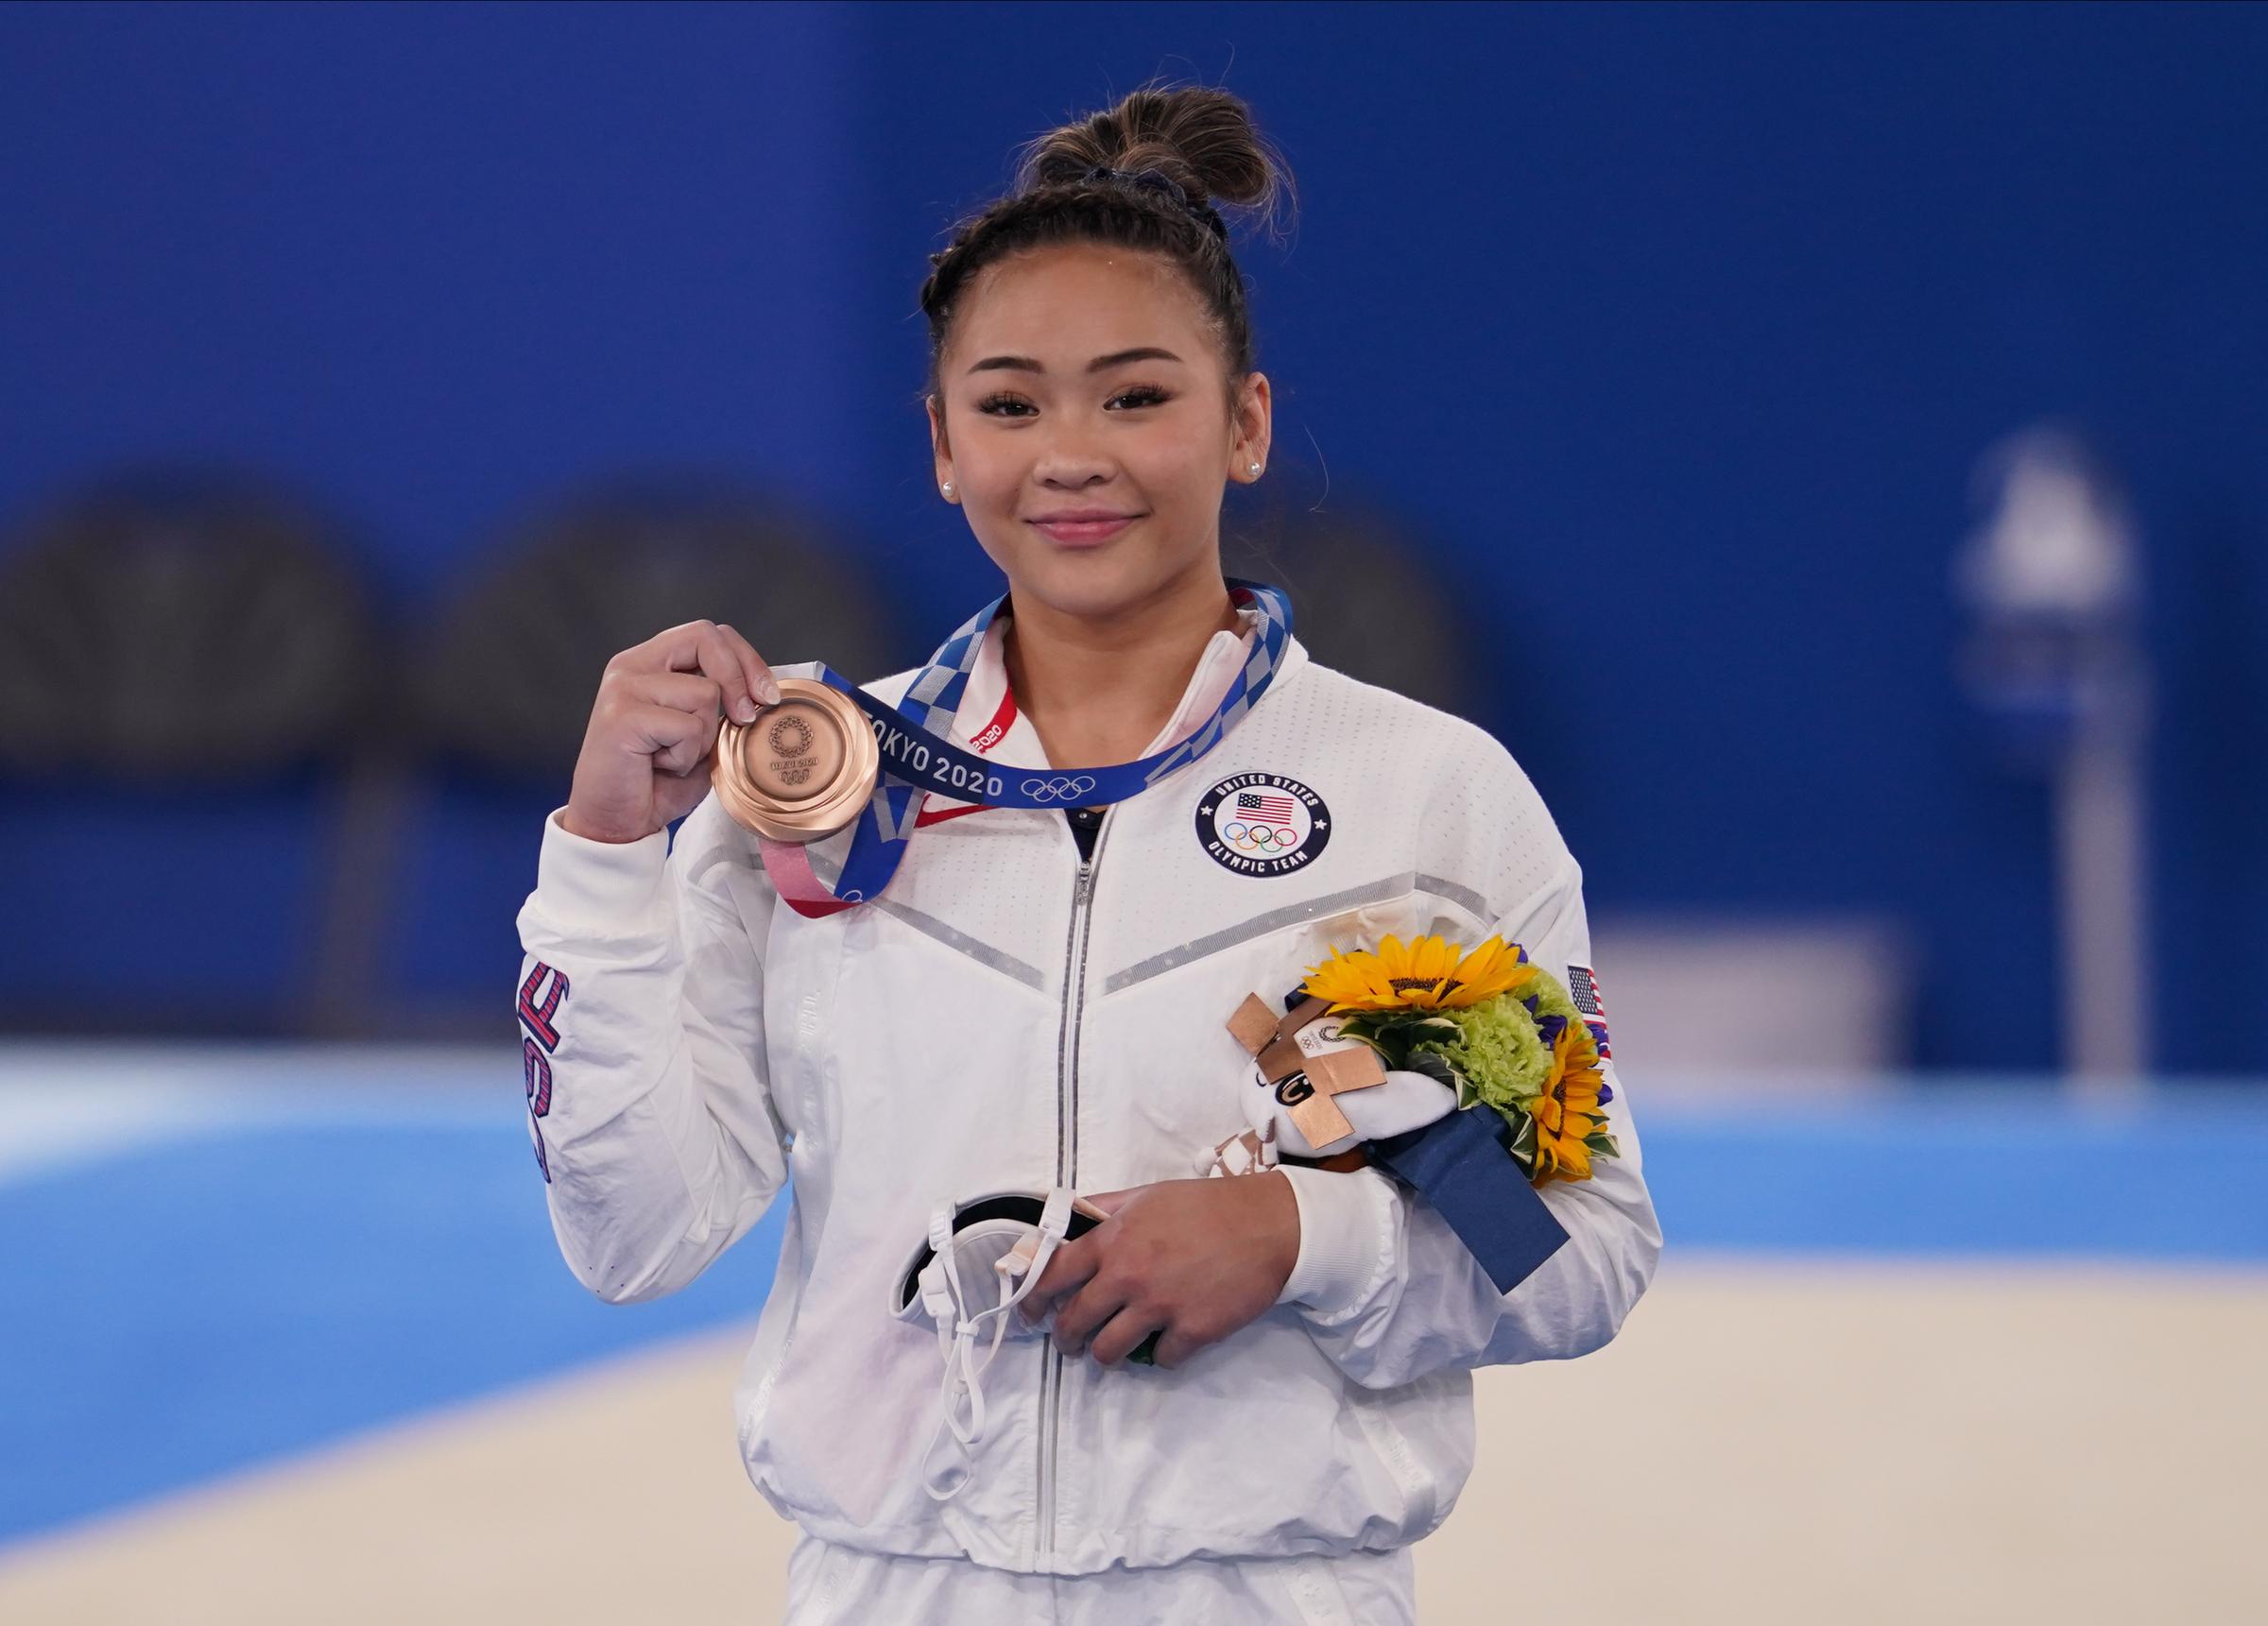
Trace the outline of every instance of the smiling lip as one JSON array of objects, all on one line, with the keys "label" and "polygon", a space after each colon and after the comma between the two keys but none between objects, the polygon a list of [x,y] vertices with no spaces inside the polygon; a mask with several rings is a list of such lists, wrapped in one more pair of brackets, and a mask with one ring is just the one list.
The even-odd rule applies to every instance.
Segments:
[{"label": "smiling lip", "polygon": [[1118,534],[1141,516],[1100,510],[1073,510],[1031,521],[1032,524],[1056,542],[1068,545],[1094,544],[1107,540]]}]

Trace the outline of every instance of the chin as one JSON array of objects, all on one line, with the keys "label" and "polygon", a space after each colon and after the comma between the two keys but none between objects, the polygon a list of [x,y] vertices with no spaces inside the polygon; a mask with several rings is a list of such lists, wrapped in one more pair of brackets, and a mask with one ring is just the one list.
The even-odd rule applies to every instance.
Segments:
[{"label": "chin", "polygon": [[1114,553],[1108,546],[1085,553],[1059,553],[1026,560],[1027,570],[1010,578],[1018,591],[1031,595],[1058,612],[1091,618],[1108,616],[1155,593],[1172,575],[1155,561]]}]

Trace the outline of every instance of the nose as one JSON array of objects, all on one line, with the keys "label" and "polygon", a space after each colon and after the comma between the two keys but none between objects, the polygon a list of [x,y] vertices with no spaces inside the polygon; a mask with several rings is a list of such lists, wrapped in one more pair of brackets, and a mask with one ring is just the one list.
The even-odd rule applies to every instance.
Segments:
[{"label": "nose", "polygon": [[1107,457],[1071,443],[1059,442],[1045,450],[1035,464],[1034,476],[1041,485],[1056,490],[1078,490],[1108,481],[1115,471],[1115,465]]}]

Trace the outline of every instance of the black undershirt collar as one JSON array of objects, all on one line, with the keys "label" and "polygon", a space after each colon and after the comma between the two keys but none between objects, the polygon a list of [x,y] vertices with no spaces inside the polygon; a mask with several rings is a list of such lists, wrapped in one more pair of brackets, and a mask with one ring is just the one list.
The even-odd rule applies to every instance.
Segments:
[{"label": "black undershirt collar", "polygon": [[1104,813],[1104,808],[1074,808],[1065,809],[1065,814],[1080,850],[1082,861],[1089,862],[1092,860],[1096,837]]}]

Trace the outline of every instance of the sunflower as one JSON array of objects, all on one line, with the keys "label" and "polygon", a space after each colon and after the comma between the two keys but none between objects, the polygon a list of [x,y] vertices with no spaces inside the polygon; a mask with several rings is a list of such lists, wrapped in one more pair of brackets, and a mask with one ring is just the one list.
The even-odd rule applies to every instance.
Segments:
[{"label": "sunflower", "polygon": [[1553,1040],[1553,1058],[1545,1092],[1523,1104],[1538,1131],[1532,1177],[1538,1184],[1554,1175],[1572,1180],[1589,1178],[1591,1154],[1617,1155],[1602,1104],[1603,1082],[1596,1044],[1583,1021],[1563,1021]]},{"label": "sunflower", "polygon": [[1331,1001],[1330,1012],[1455,1009],[1469,1007],[1495,995],[1521,988],[1538,973],[1522,950],[1493,935],[1468,953],[1438,935],[1416,937],[1406,947],[1397,935],[1388,934],[1376,951],[1358,950],[1347,954],[1333,945],[1325,963],[1308,967],[1301,992]]},{"label": "sunflower", "polygon": [[1442,1000],[1445,1008],[1467,1008],[1503,992],[1517,995],[1542,974],[1520,945],[1506,945],[1499,936],[1492,935],[1458,960]]}]

